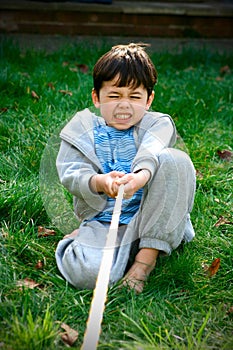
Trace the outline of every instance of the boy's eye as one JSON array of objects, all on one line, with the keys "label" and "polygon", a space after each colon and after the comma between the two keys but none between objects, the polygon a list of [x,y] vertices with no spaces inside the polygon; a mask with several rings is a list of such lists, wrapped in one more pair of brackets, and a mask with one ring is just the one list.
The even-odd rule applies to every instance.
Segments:
[{"label": "boy's eye", "polygon": [[116,98],[114,99],[119,98],[119,95],[110,95],[107,97],[112,98]]},{"label": "boy's eye", "polygon": [[[121,98],[121,96],[117,94],[112,94],[108,95],[108,98],[111,99],[117,99]],[[134,100],[138,100],[141,99],[141,96],[137,95],[130,95],[129,98]]]}]

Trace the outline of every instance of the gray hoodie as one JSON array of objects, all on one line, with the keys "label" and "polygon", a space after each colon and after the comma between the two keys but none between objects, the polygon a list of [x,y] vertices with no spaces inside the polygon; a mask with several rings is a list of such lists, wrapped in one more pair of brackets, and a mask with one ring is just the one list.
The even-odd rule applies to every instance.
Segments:
[{"label": "gray hoodie", "polygon": [[[84,109],[83,111],[76,113],[74,117],[70,120],[62,130],[60,136],[62,140],[56,163],[58,174],[61,182],[64,186],[74,197],[74,203],[75,213],[81,221],[93,218],[96,214],[104,209],[106,204],[107,198],[106,194],[100,194],[92,191],[89,184],[92,176],[99,173],[103,173],[102,167],[96,155],[95,150],[93,130],[95,118],[99,118],[98,122],[105,124],[104,118],[97,116],[88,109]],[[176,139],[176,131],[175,126],[170,116],[157,112],[147,112],[139,123],[134,126],[134,137],[137,150],[137,153],[131,165],[131,171],[134,172],[143,169],[148,169],[153,177],[159,166],[158,157],[162,149],[174,146]]]}]

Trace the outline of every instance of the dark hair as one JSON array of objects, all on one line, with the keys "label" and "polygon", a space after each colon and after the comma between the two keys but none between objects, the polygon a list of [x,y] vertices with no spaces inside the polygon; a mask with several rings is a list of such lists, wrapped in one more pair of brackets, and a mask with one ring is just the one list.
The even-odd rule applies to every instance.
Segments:
[{"label": "dark hair", "polygon": [[120,87],[129,86],[136,88],[142,84],[146,89],[149,97],[153,90],[154,86],[157,82],[157,72],[153,63],[144,49],[145,47],[150,45],[139,43],[140,44],[131,43],[127,45],[119,45],[112,47],[112,49],[99,58],[94,67],[93,72],[93,84],[97,94],[99,97],[99,90],[101,89],[103,82],[112,80],[119,75],[116,86]]}]

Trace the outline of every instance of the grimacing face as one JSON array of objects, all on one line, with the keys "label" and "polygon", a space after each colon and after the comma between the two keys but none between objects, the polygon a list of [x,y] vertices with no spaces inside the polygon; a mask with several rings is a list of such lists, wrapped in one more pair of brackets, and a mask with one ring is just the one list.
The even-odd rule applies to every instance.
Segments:
[{"label": "grimacing face", "polygon": [[105,119],[106,124],[115,128],[119,130],[126,130],[140,121],[147,110],[149,109],[154,98],[154,92],[148,97],[147,91],[145,87],[141,85],[137,88],[133,88],[129,86],[121,87],[117,87],[116,84],[117,79],[112,80],[104,82],[99,92],[99,98],[97,92],[93,89],[92,93],[92,97],[93,103],[95,107],[100,109],[101,116]]}]

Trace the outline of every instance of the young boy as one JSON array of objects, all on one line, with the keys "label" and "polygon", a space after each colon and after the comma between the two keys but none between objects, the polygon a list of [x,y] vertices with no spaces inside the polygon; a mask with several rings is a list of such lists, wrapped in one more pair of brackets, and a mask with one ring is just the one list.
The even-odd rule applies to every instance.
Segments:
[{"label": "young boy", "polygon": [[139,293],[143,290],[144,282],[154,268],[159,253],[170,254],[172,250],[178,247],[182,240],[188,242],[193,239],[194,233],[190,218],[195,192],[195,171],[192,163],[187,154],[172,147],[175,143],[176,133],[174,124],[169,115],[149,111],[154,97],[154,87],[157,81],[157,72],[151,60],[145,51],[145,44],[116,45],[98,60],[93,71],[94,87],[92,93],[93,105],[100,110],[101,118],[86,109],[76,114],[61,132],[61,144],[57,160],[57,169],[61,182],[74,197],[75,212],[81,222],[79,228],[59,242],[56,252],[56,258],[59,270],[66,280],[78,288],[94,288],[110,223],[112,218],[113,208],[120,184],[124,184],[124,196],[119,224],[118,234],[110,277],[110,284],[115,283],[123,278],[123,284]]}]

